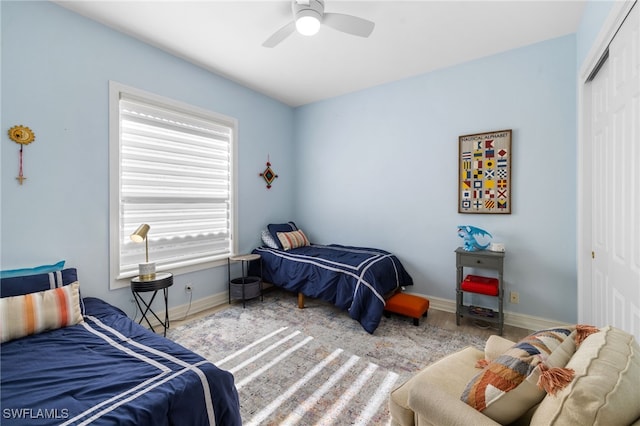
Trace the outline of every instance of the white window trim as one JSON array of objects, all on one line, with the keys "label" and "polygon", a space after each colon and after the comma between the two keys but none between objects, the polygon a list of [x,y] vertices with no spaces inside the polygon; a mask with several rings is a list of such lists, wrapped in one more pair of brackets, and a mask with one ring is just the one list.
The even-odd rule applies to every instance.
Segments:
[{"label": "white window trim", "polygon": [[[130,278],[136,274],[120,275],[119,270],[120,242],[119,238],[120,216],[120,168],[121,160],[119,99],[122,92],[154,101],[215,118],[222,121],[231,122],[236,130],[233,134],[231,153],[231,165],[233,172],[231,178],[230,228],[232,245],[232,253],[237,253],[237,177],[238,173],[237,154],[237,147],[238,141],[237,134],[238,124],[236,119],[138,89],[113,81],[109,81],[109,222],[109,228],[110,254],[109,258],[110,270],[110,290],[124,288],[130,286]],[[176,268],[172,268],[170,272],[175,275],[204,270],[228,264],[226,259],[219,260]],[[158,273],[164,269],[158,266]]]}]

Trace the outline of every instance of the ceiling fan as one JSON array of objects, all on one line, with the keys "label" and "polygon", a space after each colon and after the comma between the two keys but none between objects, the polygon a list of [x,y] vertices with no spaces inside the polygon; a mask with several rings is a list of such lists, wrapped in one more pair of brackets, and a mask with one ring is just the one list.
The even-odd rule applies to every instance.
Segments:
[{"label": "ceiling fan", "polygon": [[350,15],[338,13],[324,13],[324,0],[292,0],[292,4],[293,20],[278,30],[263,43],[264,47],[273,48],[290,35],[296,31],[304,35],[313,35],[318,32],[321,24],[323,24],[345,33],[362,37],[368,37],[374,29],[375,24],[368,20]]}]

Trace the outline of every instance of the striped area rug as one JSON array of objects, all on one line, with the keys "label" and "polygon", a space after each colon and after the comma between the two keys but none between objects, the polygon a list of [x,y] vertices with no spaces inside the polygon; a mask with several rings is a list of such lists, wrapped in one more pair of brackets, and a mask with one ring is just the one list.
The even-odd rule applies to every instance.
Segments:
[{"label": "striped area rug", "polygon": [[419,327],[414,327],[409,319],[398,317],[385,318],[372,336],[346,314],[321,301],[307,300],[305,310],[297,309],[295,295],[274,290],[267,293],[264,301],[253,300],[243,309],[241,304],[233,304],[227,309],[168,331],[167,337],[207,358],[218,366],[233,373],[240,398],[242,419],[244,425],[383,425],[389,423],[388,396],[390,391],[424,366],[452,351],[471,345],[483,347],[482,339],[432,327],[424,319]]}]

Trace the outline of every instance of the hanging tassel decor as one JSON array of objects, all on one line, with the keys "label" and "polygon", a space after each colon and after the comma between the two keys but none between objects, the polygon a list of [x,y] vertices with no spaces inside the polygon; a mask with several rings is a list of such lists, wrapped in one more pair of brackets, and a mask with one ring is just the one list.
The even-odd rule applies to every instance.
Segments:
[{"label": "hanging tassel decor", "polygon": [[265,182],[267,183],[266,187],[270,190],[272,182],[279,176],[271,169],[271,165],[269,155],[268,156],[268,160],[266,163],[266,169],[261,173],[259,175],[264,178]]}]

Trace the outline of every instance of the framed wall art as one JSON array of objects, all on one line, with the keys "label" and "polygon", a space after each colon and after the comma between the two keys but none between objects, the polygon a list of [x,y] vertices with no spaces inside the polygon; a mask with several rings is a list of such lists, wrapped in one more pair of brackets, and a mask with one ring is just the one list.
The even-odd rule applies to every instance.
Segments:
[{"label": "framed wall art", "polygon": [[512,129],[476,134],[464,135],[459,137],[459,172],[458,213],[511,214],[511,194],[512,190],[511,167],[511,151]]}]

